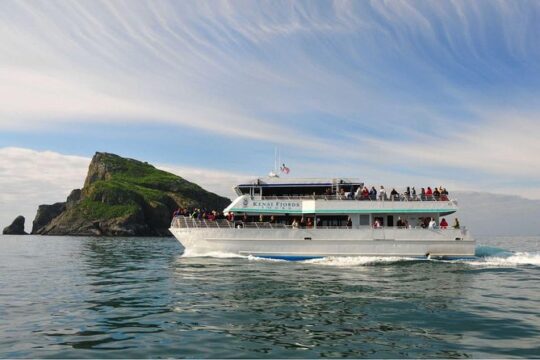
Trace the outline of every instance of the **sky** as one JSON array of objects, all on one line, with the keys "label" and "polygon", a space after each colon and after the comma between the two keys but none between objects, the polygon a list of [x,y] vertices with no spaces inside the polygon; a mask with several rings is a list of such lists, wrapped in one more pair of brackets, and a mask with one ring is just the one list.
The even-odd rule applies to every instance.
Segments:
[{"label": "sky", "polygon": [[482,191],[517,195],[540,200],[540,99],[540,1],[188,1],[5,1],[0,1],[0,215],[0,227],[21,213],[31,221],[39,204],[63,201],[71,189],[81,187],[90,159],[97,150],[150,162],[226,196],[232,196],[231,186],[243,179],[267,174],[274,166],[274,150],[277,146],[293,177],[359,177],[369,184],[408,185],[443,185],[450,189]]}]

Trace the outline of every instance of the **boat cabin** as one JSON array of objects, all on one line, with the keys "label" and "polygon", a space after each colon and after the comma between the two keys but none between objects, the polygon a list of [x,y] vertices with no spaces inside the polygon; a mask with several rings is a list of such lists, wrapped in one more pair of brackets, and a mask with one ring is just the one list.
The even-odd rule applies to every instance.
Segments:
[{"label": "boat cabin", "polygon": [[239,196],[244,195],[248,195],[256,197],[268,197],[277,196],[281,197],[308,196],[325,196],[338,194],[343,191],[349,193],[354,193],[359,187],[363,187],[364,183],[357,179],[340,178],[326,179],[283,179],[276,177],[269,177],[267,178],[259,178],[249,183],[241,184],[235,187],[235,191]]}]

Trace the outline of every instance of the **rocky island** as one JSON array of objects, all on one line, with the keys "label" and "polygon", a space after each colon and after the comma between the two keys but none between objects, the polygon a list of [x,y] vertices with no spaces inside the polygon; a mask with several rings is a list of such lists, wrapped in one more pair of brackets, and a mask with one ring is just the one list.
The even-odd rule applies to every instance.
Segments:
[{"label": "rocky island", "polygon": [[27,235],[27,234],[24,229],[25,222],[25,218],[21,215],[16,217],[12,223],[8,226],[4,228],[2,234],[5,235]]},{"label": "rocky island", "polygon": [[221,210],[229,204],[230,200],[205,190],[199,186],[173,174],[160,170],[145,162],[124,158],[114,154],[97,152],[92,159],[83,188],[72,190],[66,201],[48,205],[40,205],[33,223],[32,234],[53,235],[120,236],[170,236],[168,229],[173,211],[179,207],[195,207]]}]

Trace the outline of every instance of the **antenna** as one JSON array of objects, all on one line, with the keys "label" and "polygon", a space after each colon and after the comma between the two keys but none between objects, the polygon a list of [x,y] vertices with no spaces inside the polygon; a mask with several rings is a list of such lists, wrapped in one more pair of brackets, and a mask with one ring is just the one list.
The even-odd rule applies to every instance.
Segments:
[{"label": "antenna", "polygon": [[274,170],[269,172],[268,176],[271,177],[279,177],[278,172],[278,151],[277,147],[275,147],[274,160]]},{"label": "antenna", "polygon": [[277,157],[278,151],[277,147],[275,147],[275,148],[275,152],[274,156],[275,154],[274,163],[274,171],[277,175],[278,163]]}]

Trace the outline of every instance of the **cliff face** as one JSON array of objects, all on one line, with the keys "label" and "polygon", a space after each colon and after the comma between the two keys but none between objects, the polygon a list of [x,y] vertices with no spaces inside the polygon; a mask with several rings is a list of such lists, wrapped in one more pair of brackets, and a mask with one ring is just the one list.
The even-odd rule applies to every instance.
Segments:
[{"label": "cliff face", "polygon": [[149,164],[107,153],[96,153],[91,161],[83,189],[73,190],[65,203],[57,203],[53,205],[41,205],[34,221],[32,234],[61,235],[148,236],[163,236],[170,235],[168,229],[172,212],[179,207],[197,207],[222,210],[229,204],[230,200],[207,191],[195,184],[173,174],[159,170]]}]

